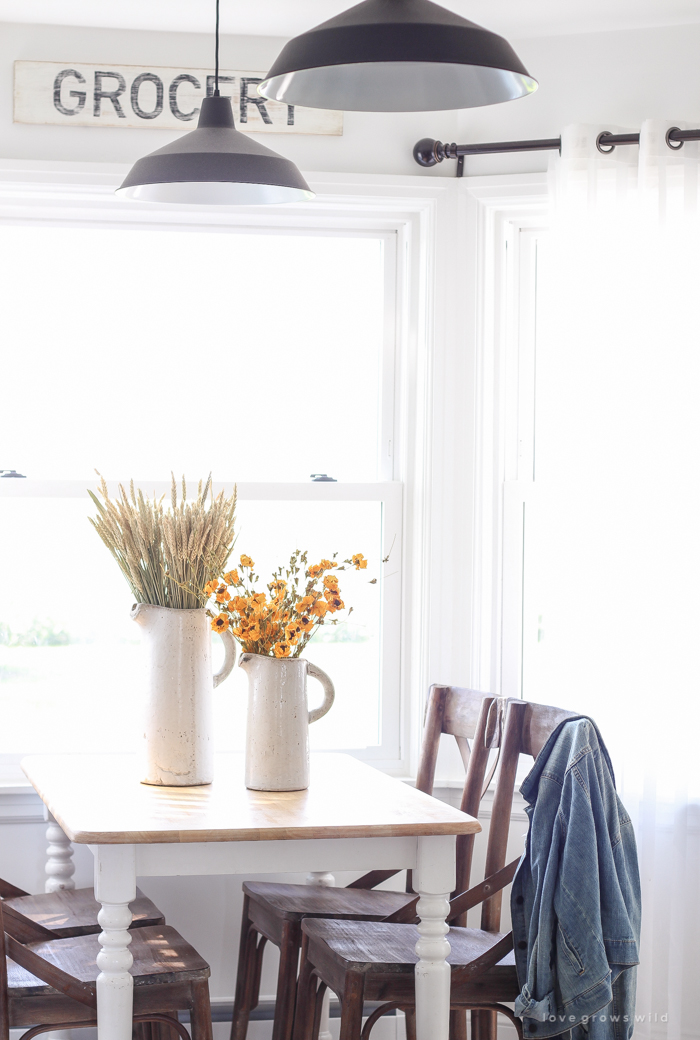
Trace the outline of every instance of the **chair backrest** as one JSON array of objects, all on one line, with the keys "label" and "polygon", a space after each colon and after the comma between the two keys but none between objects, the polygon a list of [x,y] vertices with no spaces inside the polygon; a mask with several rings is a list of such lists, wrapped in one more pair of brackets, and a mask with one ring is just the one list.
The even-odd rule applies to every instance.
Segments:
[{"label": "chair backrest", "polygon": [[27,943],[46,941],[56,938],[55,934],[8,906],[4,906],[0,899],[0,1040],[9,1040],[9,1011],[7,965],[7,956],[41,981],[80,1003],[96,1009],[96,989],[94,984],[81,981],[53,963],[37,954]]},{"label": "chair backrest", "polygon": [[[481,800],[488,783],[486,776],[490,750],[498,746],[500,734],[498,725],[493,723],[494,711],[499,698],[466,688],[438,685],[432,685],[430,691],[427,705],[422,747],[416,784],[417,789],[432,794],[441,734],[454,736],[462,758],[466,772],[460,807],[462,811],[477,818]],[[457,858],[456,893],[464,891],[469,887],[475,834],[457,836]]]},{"label": "chair backrest", "polygon": [[[460,751],[466,772],[460,808],[476,818],[484,790],[489,781],[485,780],[490,748],[497,747],[500,734],[497,724],[489,733],[489,743],[487,747],[487,729],[491,720],[491,710],[497,698],[470,689],[433,684],[430,689],[426,710],[424,730],[416,784],[416,789],[432,795],[440,740],[443,733],[454,736]],[[474,840],[474,834],[457,836],[457,893],[463,892],[469,886]],[[370,871],[350,884],[349,888],[372,888],[395,875],[398,871]],[[413,890],[410,870],[407,879],[407,891]]]},{"label": "chair backrest", "polygon": [[[485,866],[485,878],[489,878],[505,866],[517,770],[521,753],[536,758],[555,729],[566,719],[578,717],[578,713],[555,707],[514,699],[492,704],[487,725],[486,740],[493,739],[492,735],[500,731],[500,763],[492,807]],[[495,933],[500,930],[502,895],[502,888],[482,903],[481,928]],[[502,713],[505,709],[505,721],[501,724]]]}]

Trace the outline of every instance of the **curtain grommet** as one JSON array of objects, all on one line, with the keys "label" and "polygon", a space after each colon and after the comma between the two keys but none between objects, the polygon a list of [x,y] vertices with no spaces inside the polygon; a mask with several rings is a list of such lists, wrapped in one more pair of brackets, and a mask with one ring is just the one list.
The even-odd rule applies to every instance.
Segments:
[{"label": "curtain grommet", "polygon": [[680,128],[676,127],[670,127],[667,131],[665,137],[666,144],[671,150],[678,151],[685,145],[683,140],[674,143],[670,135],[675,132],[680,131]]},{"label": "curtain grommet", "polygon": [[603,131],[598,136],[596,140],[596,147],[600,153],[606,155],[612,153],[615,149],[615,144],[611,144],[604,148],[604,139],[607,137],[613,136],[611,131]]}]

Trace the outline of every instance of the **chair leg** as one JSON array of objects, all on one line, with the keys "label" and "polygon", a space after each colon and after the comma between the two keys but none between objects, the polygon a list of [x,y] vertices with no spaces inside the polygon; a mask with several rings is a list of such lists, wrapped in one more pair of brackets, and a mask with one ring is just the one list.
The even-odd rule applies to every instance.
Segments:
[{"label": "chair leg", "polygon": [[258,1006],[262,971],[264,950],[268,940],[264,935],[260,935],[254,957],[255,965],[255,969],[252,978],[252,985],[249,994],[249,1005],[251,1011]]},{"label": "chair leg", "polygon": [[324,998],[327,988],[326,984],[320,981],[317,989],[314,995],[313,1014],[313,1026],[311,1040],[319,1040],[321,1020],[323,1013]]},{"label": "chair leg", "polygon": [[346,975],[341,1004],[341,1011],[340,1040],[361,1040],[364,996],[364,978],[361,974],[349,971]]},{"label": "chair leg", "polygon": [[491,1012],[483,1010],[473,1010],[471,1013],[471,1040],[489,1040],[489,1024],[491,1017]]},{"label": "chair leg", "polygon": [[482,1036],[483,1040],[496,1040],[497,1034],[497,1013],[494,1011],[481,1012],[484,1016],[484,1028]]},{"label": "chair leg", "polygon": [[245,896],[244,900],[239,948],[236,985],[230,1040],[245,1040],[247,1034],[249,1017],[251,1011],[257,1002],[256,979],[259,985],[262,951],[257,946],[258,935],[249,918],[249,897]]},{"label": "chair leg", "polygon": [[191,1040],[213,1040],[212,1015],[211,1011],[208,981],[205,979],[192,983],[193,997],[190,1022]]},{"label": "chair leg", "polygon": [[450,1014],[449,1040],[467,1040],[467,1019],[466,1012],[461,1010],[452,1010]]},{"label": "chair leg", "polygon": [[313,1040],[314,1019],[318,981],[314,973],[314,969],[308,957],[308,939],[305,935],[302,940],[302,947],[297,986],[296,1003],[293,1031],[293,1040]]},{"label": "chair leg", "polygon": [[274,1018],[272,1040],[292,1040],[297,984],[297,976],[301,943],[300,923],[291,921],[283,925]]},{"label": "chair leg", "polygon": [[415,1008],[409,1008],[405,1010],[406,1032],[406,1036],[407,1040],[416,1040],[417,1035],[416,1028],[416,1017]]}]

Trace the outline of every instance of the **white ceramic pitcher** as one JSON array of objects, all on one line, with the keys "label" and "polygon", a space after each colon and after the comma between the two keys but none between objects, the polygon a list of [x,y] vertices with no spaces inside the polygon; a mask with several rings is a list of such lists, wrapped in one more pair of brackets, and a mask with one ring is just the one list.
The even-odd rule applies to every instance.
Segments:
[{"label": "white ceramic pitcher", "polygon": [[146,761],[144,783],[168,786],[192,786],[211,783],[213,779],[214,751],[213,730],[213,689],[229,675],[235,664],[236,644],[229,630],[221,634],[225,648],[225,660],[221,670],[213,675],[211,659],[211,630],[205,609],[175,609],[147,604],[137,604],[132,608],[131,617],[140,625],[147,650],[147,695],[144,732]]},{"label": "white ceramic pitcher", "polygon": [[[309,725],[324,716],[332,706],[335,696],[333,683],[324,671],[302,658],[276,658],[244,652],[239,659],[239,665],[248,674],[249,692],[246,742],[246,786],[251,789],[265,791],[284,791],[305,790],[309,785]],[[309,712],[306,686],[307,675],[319,679],[324,691],[324,701],[320,707]]]}]

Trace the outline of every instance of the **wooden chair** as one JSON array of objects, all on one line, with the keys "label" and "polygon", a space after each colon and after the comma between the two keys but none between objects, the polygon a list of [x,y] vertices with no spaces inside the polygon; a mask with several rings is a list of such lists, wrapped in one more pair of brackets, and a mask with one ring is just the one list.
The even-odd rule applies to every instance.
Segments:
[{"label": "wooden chair", "polygon": [[[501,1012],[514,1024],[522,1040],[521,1023],[503,1003],[513,1001],[519,992],[514,960],[512,933],[500,933],[502,891],[513,879],[519,860],[505,864],[516,773],[520,754],[536,757],[557,725],[576,714],[556,708],[513,700],[507,702],[507,713],[501,740],[500,765],[493,803],[483,882],[455,897],[450,901],[450,943],[452,1035],[464,1036],[464,1010],[473,1009],[472,1040],[495,1040],[495,1012]],[[410,921],[416,905],[409,902],[381,923],[307,919],[302,922],[303,939],[294,1040],[317,1040],[322,996],[327,986],[340,997],[342,1010],[340,1040],[367,1040],[377,1019],[396,1007],[407,1011],[407,1036],[414,1036],[415,993],[414,989],[415,947],[420,933]],[[457,925],[469,909],[482,904],[480,930]],[[362,1027],[364,1000],[382,1002]],[[493,704],[486,737],[495,724]]]},{"label": "wooden chair", "polygon": [[[415,899],[408,879],[406,892],[377,890],[375,886],[401,872],[388,870],[369,872],[345,888],[254,882],[244,883],[244,902],[231,1040],[245,1040],[250,1013],[258,1004],[263,951],[268,940],[280,948],[280,960],[272,1040],[292,1040],[298,964],[302,938],[301,921],[308,918],[363,921],[383,921],[410,906],[409,920],[415,920]],[[485,781],[489,750],[486,745],[486,723],[495,699],[468,689],[434,685],[430,690],[416,788],[431,794],[441,733],[451,734],[456,738],[467,772],[461,805],[462,810],[476,817],[482,794],[490,779]],[[473,834],[458,837],[458,892],[468,888],[473,846]],[[491,746],[498,746],[498,735],[495,728],[490,739]],[[469,739],[475,743],[470,751]]]},{"label": "wooden chair", "polygon": [[[52,932],[55,937],[68,937],[99,933],[102,929],[96,920],[101,905],[95,900],[93,888],[66,889],[51,893],[30,894],[0,878],[0,899],[7,914],[16,911],[22,916]],[[133,917],[131,928],[145,927],[165,924],[165,918],[155,904],[137,888],[136,898],[131,905]]]},{"label": "wooden chair", "polygon": [[[95,960],[101,948],[95,934],[58,938],[49,930],[0,903],[0,1040],[9,1040],[9,1028],[27,1028],[22,1040],[53,1029],[69,1029],[96,1025],[96,982],[99,971]],[[169,1040],[173,1030],[184,1040],[190,1040],[187,1030],[177,1021],[177,1011],[190,1011],[192,1040],[213,1040],[208,984],[209,966],[173,928],[157,925],[136,928],[129,948],[133,956],[135,1034],[139,1040],[150,1040],[154,1035]]]}]

